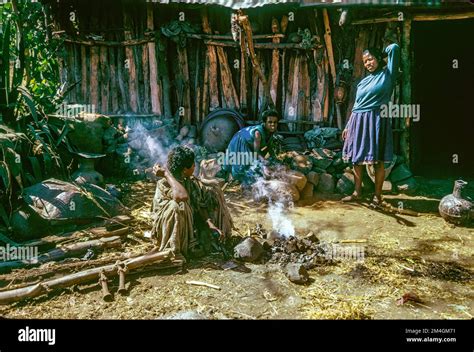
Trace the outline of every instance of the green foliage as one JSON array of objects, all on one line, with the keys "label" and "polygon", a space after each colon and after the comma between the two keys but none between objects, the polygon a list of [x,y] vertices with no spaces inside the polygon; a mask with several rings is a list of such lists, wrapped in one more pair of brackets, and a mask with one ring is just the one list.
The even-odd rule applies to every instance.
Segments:
[{"label": "green foliage", "polygon": [[0,221],[9,226],[9,219],[14,207],[14,203],[25,187],[41,181],[47,177],[64,173],[64,167],[56,149],[63,144],[68,146],[66,126],[56,126],[48,122],[46,114],[54,111],[63,98],[60,91],[58,53],[61,43],[50,35],[49,20],[45,16],[41,3],[23,0],[12,0],[12,2],[0,5],[0,153]]}]

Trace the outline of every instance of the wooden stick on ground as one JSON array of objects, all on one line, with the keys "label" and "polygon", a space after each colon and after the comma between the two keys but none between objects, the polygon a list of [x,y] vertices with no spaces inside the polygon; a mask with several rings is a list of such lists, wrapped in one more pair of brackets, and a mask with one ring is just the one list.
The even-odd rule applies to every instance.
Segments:
[{"label": "wooden stick on ground", "polygon": [[222,290],[220,289],[222,288],[216,285],[210,284],[205,282],[197,281],[186,281],[186,284],[199,286],[203,286],[214,289],[218,290]]}]

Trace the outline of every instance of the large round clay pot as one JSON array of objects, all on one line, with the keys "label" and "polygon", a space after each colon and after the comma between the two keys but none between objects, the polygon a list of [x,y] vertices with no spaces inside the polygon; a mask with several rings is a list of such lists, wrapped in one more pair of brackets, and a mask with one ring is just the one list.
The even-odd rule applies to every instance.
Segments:
[{"label": "large round clay pot", "polygon": [[468,223],[470,219],[471,210],[474,209],[474,204],[470,201],[463,198],[461,193],[462,189],[467,185],[467,182],[460,180],[455,181],[453,193],[446,196],[441,199],[439,206],[439,212],[442,217],[447,221],[459,225],[463,225]]},{"label": "large round clay pot", "polygon": [[235,133],[244,127],[245,123],[242,115],[238,112],[232,109],[220,109],[214,111],[208,115],[202,124],[200,134],[201,145],[207,148],[211,153],[220,152],[224,152]]}]

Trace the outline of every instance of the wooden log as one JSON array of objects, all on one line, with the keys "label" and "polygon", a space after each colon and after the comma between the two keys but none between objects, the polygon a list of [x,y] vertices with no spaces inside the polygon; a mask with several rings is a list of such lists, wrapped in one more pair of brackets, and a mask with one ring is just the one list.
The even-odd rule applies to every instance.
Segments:
[{"label": "wooden log", "polygon": [[201,61],[200,52],[200,45],[199,43],[196,49],[195,66],[194,89],[194,105],[195,109],[193,109],[194,113],[194,119],[193,124],[199,125],[201,121],[201,94],[202,88],[200,82],[201,71],[200,66]]},{"label": "wooden log", "polygon": [[[261,80],[258,85],[257,102],[257,107],[258,111],[256,117],[260,116],[263,111],[264,111],[267,99],[265,97],[265,85]],[[260,68],[265,77],[267,77],[267,70],[266,63],[264,59],[264,53],[258,51],[257,55],[257,59],[261,64],[260,63]],[[270,82],[268,81],[267,80],[268,87]]]},{"label": "wooden log", "polygon": [[[279,50],[275,48],[272,52],[271,78],[270,81],[270,94],[272,98],[275,103],[277,102],[277,98],[278,86],[280,66],[279,63]],[[276,18],[274,16],[272,19],[272,32],[276,35],[279,31],[279,24]],[[272,39],[272,42],[277,44],[280,42],[280,38],[277,37]]]},{"label": "wooden log", "polygon": [[202,122],[208,114],[209,112],[209,81],[210,63],[209,61],[208,48],[205,54],[205,61],[203,75],[202,95],[201,102],[201,114],[200,121]]},{"label": "wooden log", "polygon": [[[410,19],[406,19],[403,23],[401,55],[402,75],[402,94],[401,98],[402,104],[411,104],[412,97],[411,96],[411,58],[410,54],[411,46],[411,28],[412,22]],[[410,138],[410,123],[411,117],[407,117],[404,122],[403,129],[400,139],[400,146],[402,154],[409,166],[410,163],[410,146],[409,142]]]},{"label": "wooden log", "polygon": [[327,54],[327,50],[325,48],[324,53],[324,58],[323,56],[324,69],[325,80],[324,93],[324,105],[323,118],[325,122],[329,121],[329,102],[330,104],[329,97],[329,63]]},{"label": "wooden log", "polygon": [[[212,34],[202,34],[190,33],[186,33],[186,37],[188,38],[195,39],[199,39],[203,40],[208,39],[214,40],[212,39],[219,40],[233,40],[233,39],[232,35]],[[282,34],[262,34],[260,35],[254,35],[253,38],[257,40],[258,39],[268,39],[279,38],[283,38],[286,36]]]},{"label": "wooden log", "polygon": [[128,69],[125,68],[126,62],[125,56],[125,52],[123,48],[117,48],[117,81],[119,89],[120,94],[119,107],[124,113],[129,111],[129,93],[127,81],[128,81]]},{"label": "wooden log", "polygon": [[45,253],[38,255],[37,261],[29,260],[3,261],[5,262],[0,263],[0,271],[40,265],[50,261],[58,261],[69,257],[80,256],[86,253],[88,249],[102,250],[108,248],[116,248],[121,246],[121,241],[119,236],[110,237],[97,239],[83,242],[79,242],[63,246],[59,248],[52,249]]},{"label": "wooden log", "polygon": [[116,49],[116,48],[108,48],[109,60],[109,67],[110,71],[109,80],[110,91],[111,107],[111,113],[117,113],[119,109],[118,100],[118,96],[117,73]]},{"label": "wooden log", "polygon": [[263,71],[261,68],[260,63],[256,56],[254,48],[255,48],[253,41],[251,25],[247,15],[239,15],[238,18],[241,27],[245,33],[245,38],[248,49],[248,53],[253,66],[256,70],[257,73],[263,85],[264,89],[265,105],[275,108],[275,103],[270,94],[270,88],[268,80],[267,80]]},{"label": "wooden log", "polygon": [[332,79],[333,87],[335,86],[336,78],[336,69],[335,65],[333,49],[331,32],[329,18],[328,14],[327,9],[323,9],[323,17],[325,29],[325,33],[324,35],[327,52],[328,56]]},{"label": "wooden log", "polygon": [[[302,111],[300,115],[300,120],[308,120],[310,113],[310,78],[309,71],[308,56],[305,54],[303,54],[302,57],[303,58],[301,71],[300,75],[301,83],[301,87],[300,91],[303,96],[302,103]],[[300,126],[305,130],[305,125]]]},{"label": "wooden log", "polygon": [[143,45],[141,49],[142,72],[143,78],[143,102],[142,113],[149,113],[151,108],[150,89],[150,82],[149,59],[149,52],[148,45]]},{"label": "wooden log", "polygon": [[88,61],[88,57],[85,46],[81,45],[80,49],[81,61],[81,92],[82,98],[81,102],[84,104],[88,104],[89,102],[89,84],[88,66],[89,68]]},{"label": "wooden log", "polygon": [[[298,119],[298,79],[300,67],[300,56],[296,53],[292,53],[292,56],[290,57],[288,73],[288,83],[287,87],[285,113],[285,118],[289,120],[294,121]],[[289,124],[289,130],[294,131],[297,127],[293,124]]]},{"label": "wooden log", "polygon": [[[218,83],[217,60],[217,55],[215,46],[211,45],[207,45],[207,52],[209,63],[209,86],[210,108],[211,111],[220,106],[219,98]],[[207,9],[203,9],[201,15],[202,13],[202,26],[203,30],[207,35],[212,33],[208,17]]]},{"label": "wooden log", "polygon": [[184,115],[180,122],[180,126],[181,125],[191,124],[191,103],[189,78],[189,70],[187,53],[187,49],[177,45],[178,63],[178,70],[180,77],[179,81],[181,82],[182,86],[182,96],[177,98],[180,103],[180,107],[184,107]]},{"label": "wooden log", "polygon": [[[46,293],[52,290],[64,288],[71,286],[96,280],[100,272],[102,272],[109,277],[118,275],[116,264],[110,264],[68,275],[62,277],[41,282],[37,284],[22,288],[0,292],[0,304],[7,304],[23,300],[29,298],[33,298]],[[173,257],[172,256],[171,251],[165,251],[163,252],[153,252],[134,258],[129,259],[124,261],[123,264],[129,271],[152,264],[165,261]]]},{"label": "wooden log", "polygon": [[[283,49],[288,49],[301,50],[306,51],[314,49],[321,48],[320,44],[312,47],[306,48],[308,47],[303,47],[297,43],[254,43],[252,49],[264,49],[268,50]],[[207,45],[222,47],[227,47],[238,48],[239,44],[235,42],[231,41],[204,40],[204,43]]]},{"label": "wooden log", "polygon": [[252,76],[251,97],[251,112],[253,116],[258,117],[258,95],[259,89],[258,91],[259,83],[259,77],[255,67],[252,66]]},{"label": "wooden log", "polygon": [[108,103],[109,103],[109,73],[108,69],[110,65],[108,58],[107,51],[108,53],[107,47],[100,47],[100,73],[101,79],[100,77],[101,83],[101,113],[105,114],[109,113]]},{"label": "wooden log", "polygon": [[247,58],[244,33],[241,30],[240,35],[240,106],[242,110],[247,110]]},{"label": "wooden log", "polygon": [[[456,20],[463,19],[474,18],[474,11],[461,11],[463,12],[451,13],[442,13],[420,14],[414,14],[412,18],[413,21],[421,21],[444,20]],[[390,22],[399,22],[401,18],[397,15],[385,17],[370,18],[351,21],[351,25],[362,25],[379,23]]]},{"label": "wooden log", "polygon": [[357,85],[360,81],[365,75],[365,69],[363,63],[362,55],[363,51],[368,47],[369,34],[370,34],[369,30],[365,28],[360,28],[356,41],[355,47],[353,69],[353,73],[352,82],[349,93],[348,100],[348,106],[346,114],[346,120],[349,119],[352,112],[352,108],[354,104],[357,87]]},{"label": "wooden log", "polygon": [[239,99],[234,85],[232,79],[232,73],[229,66],[226,53],[222,47],[217,47],[216,50],[219,61],[221,82],[222,86],[222,102],[225,107],[235,109],[235,108],[239,109],[240,107]]},{"label": "wooden log", "polygon": [[[125,67],[126,76],[128,76],[128,90],[129,102],[131,110],[135,113],[137,113],[139,108],[138,103],[138,87],[136,67],[135,59],[133,49],[127,45],[125,48]],[[126,40],[130,40],[132,37],[131,27],[132,29],[130,14],[125,10],[123,13],[124,29],[124,36]]]},{"label": "wooden log", "polygon": [[160,37],[158,47],[159,48],[158,55],[159,58],[158,63],[159,74],[161,78],[162,84],[163,112],[165,116],[169,118],[173,115],[171,104],[171,86],[169,77],[168,64],[168,56],[167,58],[168,50],[168,42],[166,38]]},{"label": "wooden log", "polygon": [[61,35],[62,40],[66,43],[76,44],[90,47],[94,46],[103,47],[101,46],[112,47],[127,47],[140,46],[145,45],[155,40],[155,38],[151,36],[145,38],[137,39],[130,39],[122,41],[116,41],[94,40],[90,40],[74,39],[62,36]]},{"label": "wooden log", "polygon": [[[151,105],[151,109],[153,114],[162,115],[161,97],[161,93],[162,88],[158,78],[158,70],[156,50],[156,45],[154,41],[147,42],[147,46],[149,61],[150,85]],[[153,4],[148,1],[147,5],[147,31],[154,31],[154,23]]]},{"label": "wooden log", "polygon": [[[286,94],[286,49],[282,49],[281,80],[281,108],[282,114],[285,110]],[[287,15],[283,15],[280,24],[280,28],[282,33],[286,33],[286,32],[288,25],[289,20]]]},{"label": "wooden log", "polygon": [[[65,46],[65,49],[67,57],[66,62],[67,62],[66,67],[67,87],[72,86],[75,82],[74,72],[75,68],[74,56],[74,44],[70,44],[72,45]],[[77,103],[76,91],[75,89],[71,89],[68,94],[69,99],[69,102]]]},{"label": "wooden log", "polygon": [[98,47],[91,47],[91,54],[90,63],[91,67],[90,74],[90,102],[95,107],[95,111],[99,112],[100,108],[99,103],[99,78],[98,76],[99,72],[98,68],[99,64],[99,51],[100,51]]}]

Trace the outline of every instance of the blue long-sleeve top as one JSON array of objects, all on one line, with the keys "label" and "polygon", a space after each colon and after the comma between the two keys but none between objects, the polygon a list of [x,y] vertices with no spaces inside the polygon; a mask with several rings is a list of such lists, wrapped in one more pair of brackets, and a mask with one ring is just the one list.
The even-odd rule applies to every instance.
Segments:
[{"label": "blue long-sleeve top", "polygon": [[[352,112],[365,112],[380,108],[381,105],[386,104],[390,101],[394,85],[397,78],[400,61],[400,47],[396,44],[392,44],[386,47],[385,52],[388,56],[388,63],[386,67],[377,69],[375,72],[369,74],[358,83],[355,101]],[[383,65],[380,61],[378,65]]]}]

